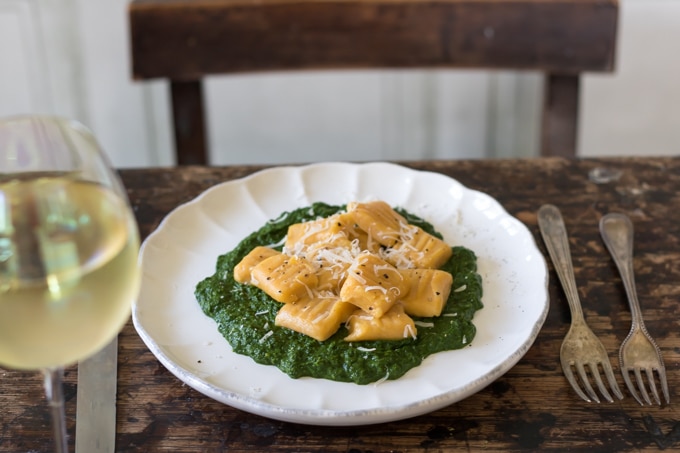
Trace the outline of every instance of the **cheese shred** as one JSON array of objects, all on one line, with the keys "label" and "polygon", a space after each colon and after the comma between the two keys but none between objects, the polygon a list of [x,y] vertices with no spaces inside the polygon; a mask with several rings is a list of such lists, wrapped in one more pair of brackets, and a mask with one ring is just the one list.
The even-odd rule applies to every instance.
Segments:
[{"label": "cheese shred", "polygon": [[270,330],[262,336],[258,341],[261,344],[265,342],[268,338],[272,336],[274,332],[271,330]]}]

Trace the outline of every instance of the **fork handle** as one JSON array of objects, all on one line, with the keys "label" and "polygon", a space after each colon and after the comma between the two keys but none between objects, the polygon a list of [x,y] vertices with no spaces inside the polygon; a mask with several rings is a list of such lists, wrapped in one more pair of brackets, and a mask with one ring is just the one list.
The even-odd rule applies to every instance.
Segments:
[{"label": "fork handle", "polygon": [[555,205],[548,204],[541,206],[538,212],[538,222],[540,230],[550,256],[553,262],[556,272],[561,283],[571,311],[572,322],[579,322],[583,321],[583,314],[575,280],[566,228],[559,210]]},{"label": "fork handle", "polygon": [[602,217],[600,221],[600,230],[602,238],[618,269],[626,292],[631,312],[633,327],[637,325],[643,326],[643,322],[641,310],[637,296],[634,278],[633,261],[633,226],[628,216],[620,213],[609,213]]}]

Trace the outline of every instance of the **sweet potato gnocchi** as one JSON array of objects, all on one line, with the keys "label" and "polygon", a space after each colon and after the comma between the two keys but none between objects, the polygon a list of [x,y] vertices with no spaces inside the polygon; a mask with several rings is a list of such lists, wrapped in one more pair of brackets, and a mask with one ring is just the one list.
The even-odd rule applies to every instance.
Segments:
[{"label": "sweet potato gnocchi", "polygon": [[453,280],[452,274],[438,269],[451,257],[452,248],[440,239],[411,224],[384,201],[348,203],[346,211],[322,219],[290,225],[282,251],[260,245],[246,255],[234,269],[234,278],[237,282],[256,286],[282,305],[276,316],[276,325],[291,329],[321,341],[328,339],[344,324],[349,332],[345,341],[396,340],[417,336],[417,328],[411,316],[422,317],[439,316],[449,296]]}]

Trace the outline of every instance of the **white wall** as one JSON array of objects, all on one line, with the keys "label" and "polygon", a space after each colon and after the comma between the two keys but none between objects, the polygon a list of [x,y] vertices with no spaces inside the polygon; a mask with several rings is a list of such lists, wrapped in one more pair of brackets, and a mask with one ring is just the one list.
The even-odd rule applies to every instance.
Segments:
[{"label": "white wall", "polygon": [[[207,84],[210,142],[216,163],[295,162],[342,159],[359,160],[429,158],[469,158],[537,155],[541,79],[538,74],[472,71],[445,71],[367,72],[279,74],[211,78]],[[116,165],[125,167],[173,164],[166,82],[133,82],[130,77],[126,0],[0,0],[0,115],[47,112],[78,118],[92,129]],[[673,46],[680,40],[680,0],[622,0],[616,73],[612,75],[589,75],[584,79],[579,144],[582,155],[680,154],[680,60]]]},{"label": "white wall", "polygon": [[[515,95],[518,83],[526,78],[517,74],[476,71],[404,71],[350,71],[346,72],[318,72],[219,77],[210,80],[207,87],[210,146],[213,152],[212,161],[218,164],[262,162],[274,163],[325,160],[352,160],[448,158],[475,158],[499,155],[518,155],[535,153],[539,140],[521,140],[514,133],[522,120],[531,119],[529,127],[537,122],[540,104],[538,76],[528,77],[534,83],[526,91],[533,95],[518,99]],[[507,139],[500,143],[493,139],[501,133]],[[524,114],[506,115],[507,110]]]},{"label": "white wall", "polygon": [[27,110],[48,111],[52,109],[50,88],[48,80],[41,75],[46,73],[46,56],[43,44],[44,40],[39,22],[34,20],[38,11],[35,2],[23,0],[5,0],[0,3],[0,61],[4,62],[0,66],[0,115],[4,116]]},{"label": "white wall", "polygon": [[621,5],[617,66],[615,75],[591,75],[586,77],[583,90],[579,143],[581,154],[587,156],[622,155],[680,155],[680,46],[680,0],[622,0]]},{"label": "white wall", "polygon": [[90,1],[86,0],[0,0],[0,116],[36,113],[64,115],[79,120],[92,129],[115,164],[121,166],[163,165],[172,163],[167,92],[163,82],[133,83],[130,78],[126,14],[127,0]]}]

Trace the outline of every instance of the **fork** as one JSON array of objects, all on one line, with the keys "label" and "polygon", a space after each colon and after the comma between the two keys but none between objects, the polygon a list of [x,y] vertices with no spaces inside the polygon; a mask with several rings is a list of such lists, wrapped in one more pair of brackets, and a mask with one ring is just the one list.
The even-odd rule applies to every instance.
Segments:
[{"label": "fork", "polygon": [[[538,222],[541,233],[568,301],[571,313],[571,324],[561,346],[560,359],[562,368],[567,380],[578,395],[583,399],[589,402],[600,400],[589,379],[589,374],[606,400],[610,402],[614,401],[602,379],[600,369],[604,374],[614,395],[619,399],[623,397],[613,373],[608,354],[602,343],[588,326],[584,318],[575,280],[566,229],[559,209],[553,205],[543,205],[538,212]],[[579,384],[579,380],[585,390]]]},{"label": "fork", "polygon": [[[624,380],[630,392],[641,405],[652,404],[644,382],[643,371],[656,404],[661,404],[654,377],[654,370],[657,374],[667,405],[670,401],[668,387],[663,359],[659,348],[646,329],[636,292],[633,270],[633,224],[626,215],[618,213],[611,213],[602,217],[600,221],[600,231],[606,246],[612,256],[621,276],[628,300],[631,312],[632,320],[631,330],[622,343],[619,353],[619,361]],[[635,376],[641,399],[631,379],[631,373]]]}]

